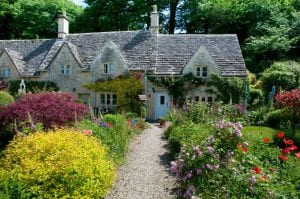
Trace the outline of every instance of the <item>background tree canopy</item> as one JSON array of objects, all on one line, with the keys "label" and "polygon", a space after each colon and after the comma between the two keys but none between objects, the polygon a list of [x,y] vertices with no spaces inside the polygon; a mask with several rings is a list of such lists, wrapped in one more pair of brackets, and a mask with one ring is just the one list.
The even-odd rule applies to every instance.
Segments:
[{"label": "background tree canopy", "polygon": [[267,69],[274,61],[290,59],[295,60],[299,59],[300,49],[300,0],[197,0],[163,0],[159,1],[151,0],[85,0],[87,7],[83,8],[74,4],[71,0],[1,0],[0,5],[0,39],[23,38],[47,38],[56,37],[57,28],[57,24],[56,20],[59,13],[63,10],[67,12],[70,19],[70,32],[124,31],[129,30],[138,30],[150,25],[150,19],[151,5],[157,4],[160,12],[161,32],[164,33],[184,32],[192,34],[198,33],[229,34],[237,34],[242,48],[247,67],[251,72],[260,73]]}]

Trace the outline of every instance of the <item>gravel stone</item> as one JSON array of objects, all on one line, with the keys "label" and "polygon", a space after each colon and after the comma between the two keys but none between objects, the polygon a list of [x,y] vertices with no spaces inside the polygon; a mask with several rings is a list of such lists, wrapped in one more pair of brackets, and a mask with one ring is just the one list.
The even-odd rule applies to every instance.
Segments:
[{"label": "gravel stone", "polygon": [[167,128],[159,128],[157,124],[150,124],[151,128],[143,131],[143,133],[135,137],[130,144],[126,162],[126,163],[118,169],[118,179],[112,191],[108,195],[105,199],[163,199],[176,198],[172,190],[176,179],[170,173],[170,158],[167,146],[167,142],[163,137],[163,133]]}]

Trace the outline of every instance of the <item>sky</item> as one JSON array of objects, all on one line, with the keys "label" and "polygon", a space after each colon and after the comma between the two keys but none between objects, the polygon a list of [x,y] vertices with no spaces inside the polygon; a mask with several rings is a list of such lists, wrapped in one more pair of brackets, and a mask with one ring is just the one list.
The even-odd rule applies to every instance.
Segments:
[{"label": "sky", "polygon": [[86,3],[85,5],[84,0],[71,0],[76,4],[82,6],[86,6]]}]

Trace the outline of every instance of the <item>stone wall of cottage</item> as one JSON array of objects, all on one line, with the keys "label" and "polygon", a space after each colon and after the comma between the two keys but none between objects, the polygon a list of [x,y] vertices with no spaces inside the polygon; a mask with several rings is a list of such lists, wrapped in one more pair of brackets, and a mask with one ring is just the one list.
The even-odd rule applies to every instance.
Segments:
[{"label": "stone wall of cottage", "polygon": [[9,77],[2,78],[6,81],[8,81],[18,79],[20,78],[20,74],[17,70],[14,64],[6,52],[3,52],[0,57],[0,68],[10,68],[11,74],[11,76]]}]

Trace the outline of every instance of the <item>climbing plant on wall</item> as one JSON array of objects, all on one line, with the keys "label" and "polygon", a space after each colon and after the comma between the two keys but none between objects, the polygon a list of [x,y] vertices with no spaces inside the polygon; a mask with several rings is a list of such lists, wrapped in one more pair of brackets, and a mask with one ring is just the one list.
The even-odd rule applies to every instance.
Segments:
[{"label": "climbing plant on wall", "polygon": [[142,94],[143,89],[142,76],[141,76],[137,74],[132,75],[126,74],[127,75],[120,76],[114,79],[104,80],[99,80],[94,83],[92,83],[85,85],[86,88],[99,92],[115,92],[117,95],[117,100],[118,110],[133,111],[139,111],[138,106],[135,105],[139,102],[138,99],[138,95]]},{"label": "climbing plant on wall", "polygon": [[171,96],[172,96],[173,100],[175,106],[179,106],[183,105],[186,99],[186,96],[188,92],[192,90],[205,83],[205,80],[201,78],[196,77],[191,73],[189,73],[182,76],[174,78],[175,77],[157,77],[149,76],[148,79],[151,82],[155,85],[159,87],[165,87],[168,91]]},{"label": "climbing plant on wall", "polygon": [[208,86],[213,87],[215,87],[217,90],[211,88],[206,91],[212,93],[217,96],[217,100],[221,100],[225,103],[229,103],[231,98],[233,104],[234,103],[239,103],[246,97],[245,88],[245,82],[240,78],[236,77],[224,78],[214,74],[211,75],[211,79],[208,83]]}]

